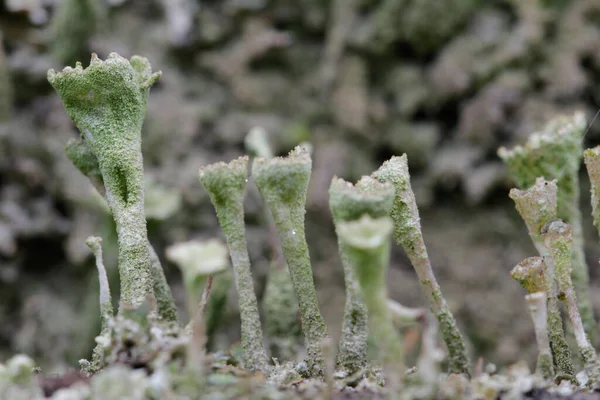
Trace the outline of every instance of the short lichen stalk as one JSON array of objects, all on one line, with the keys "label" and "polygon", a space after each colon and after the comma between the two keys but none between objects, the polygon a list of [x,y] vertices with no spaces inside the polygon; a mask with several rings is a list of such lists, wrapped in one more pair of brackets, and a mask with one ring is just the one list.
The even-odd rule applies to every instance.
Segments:
[{"label": "short lichen stalk", "polygon": [[99,237],[94,237],[92,236],[87,239],[85,243],[92,251],[94,255],[98,272],[100,292],[99,293],[100,310],[101,320],[101,328],[102,332],[107,332],[109,320],[113,318],[113,308],[108,279],[103,260],[102,249],[102,239]]},{"label": "short lichen stalk", "polygon": [[[65,148],[66,153],[68,157],[79,171],[89,179],[96,191],[104,197],[106,197],[106,191],[101,173],[99,167],[98,160],[86,143],[80,138],[69,140]],[[151,274],[153,279],[153,288],[157,303],[159,317],[166,321],[177,321],[177,311],[171,291],[165,276],[163,268],[159,258],[151,244],[148,242],[150,261]]]},{"label": "short lichen stalk", "polygon": [[579,112],[571,116],[565,116],[557,118],[549,123],[542,132],[537,132],[531,135],[524,146],[517,146],[511,150],[500,148],[498,153],[508,167],[511,175],[517,187],[525,189],[534,185],[538,177],[543,177],[547,180],[557,179],[558,191],[557,195],[558,207],[557,216],[571,225],[573,229],[573,282],[576,292],[579,306],[586,333],[593,343],[596,339],[596,326],[590,301],[588,268],[585,259],[582,220],[581,212],[579,206],[580,193],[579,182],[579,172],[583,150],[582,144],[584,132],[586,128],[586,119],[583,113]]},{"label": "short lichen stalk", "polygon": [[152,74],[149,62],[144,58],[135,56],[129,61],[112,52],[106,60],[102,62],[94,53],[89,67],[85,71],[79,63],[75,68],[66,67],[60,74],[51,69],[48,73],[48,80],[60,95],[68,114],[80,131],[86,144],[97,160],[106,190],[106,197],[117,227],[119,251],[119,270],[121,285],[121,303],[135,307],[140,306],[149,296],[154,297],[153,280],[150,268],[150,256],[144,211],[144,195],[143,166],[141,150],[141,130],[144,117],[149,89],[160,78],[160,72]]},{"label": "short lichen stalk", "polygon": [[525,296],[526,301],[533,321],[535,333],[539,354],[536,368],[536,372],[546,379],[550,380],[554,378],[554,372],[553,359],[551,351],[547,325],[548,318],[547,311],[547,295],[543,292],[535,292]]},{"label": "short lichen stalk", "polygon": [[561,220],[555,220],[548,223],[542,230],[550,256],[545,259],[546,264],[551,263],[554,265],[559,298],[567,303],[567,310],[573,329],[578,349],[586,371],[591,382],[595,384],[600,376],[600,366],[598,362],[597,355],[586,334],[578,307],[577,298],[571,277],[572,269],[572,253],[573,233],[572,229],[568,224]]},{"label": "short lichen stalk", "polygon": [[321,346],[322,341],[327,337],[327,329],[320,312],[314,283],[304,225],[305,205],[312,164],[310,156],[304,148],[297,147],[285,158],[277,158],[269,159],[259,158],[255,159],[252,169],[252,176],[258,187],[260,192],[272,215],[283,250],[284,256],[288,265],[297,297],[308,356],[307,362],[311,373],[320,375],[324,369],[324,362]]},{"label": "short lichen stalk", "polygon": [[362,218],[349,222],[339,222],[337,231],[345,245],[348,261],[353,268],[360,286],[363,297],[367,305],[370,331],[381,350],[387,383],[391,388],[392,394],[397,393],[402,383],[405,368],[403,360],[402,338],[395,329],[387,302],[386,278],[391,244],[392,222],[388,217],[374,219],[365,214]]},{"label": "short lichen stalk", "polygon": [[557,288],[555,280],[554,268],[552,263],[545,264],[543,257],[530,257],[524,260],[513,268],[511,272],[511,277],[519,282],[523,288],[527,290],[530,294],[541,292],[546,293],[547,299],[547,325],[551,351],[556,372],[556,381],[568,380],[576,383],[575,372],[571,351],[565,337],[562,318],[559,307],[557,295]]},{"label": "short lichen stalk", "polygon": [[202,299],[203,292],[207,293],[205,286],[208,277],[226,270],[228,266],[227,249],[221,241],[213,239],[208,241],[192,241],[176,244],[168,247],[166,252],[167,258],[181,269],[188,299],[188,310],[191,317],[190,321],[192,336],[188,346],[187,364],[198,380],[203,377],[203,372],[205,368],[205,358],[206,330],[202,303],[206,304],[207,299]]},{"label": "short lichen stalk", "polygon": [[[338,234],[338,245],[344,272],[346,295],[342,332],[339,344],[337,363],[339,367],[343,368],[349,373],[354,373],[364,366],[366,362],[368,332],[367,319],[367,308],[362,296],[360,286],[350,263],[347,247]],[[382,183],[370,177],[363,177],[355,186],[341,179],[334,177],[329,188],[330,199],[329,203],[335,226],[337,231],[341,223],[356,220],[365,214],[375,218],[389,216],[394,198],[394,190],[390,183]]]},{"label": "short lichen stalk", "polygon": [[423,291],[429,302],[431,310],[436,316],[440,324],[441,331],[449,353],[449,366],[450,372],[468,374],[469,363],[464,339],[458,328],[433,272],[424,242],[421,230],[419,213],[411,186],[406,154],[401,157],[394,157],[384,163],[380,169],[372,175],[382,182],[389,181],[395,188],[395,198],[390,216],[394,224],[394,237],[396,242],[403,247],[417,274]]},{"label": "short lichen stalk", "polygon": [[258,309],[258,304],[254,290],[246,239],[243,206],[244,196],[248,173],[248,157],[242,157],[227,163],[218,163],[200,168],[200,181],[209,193],[220,224],[225,234],[232,262],[240,310],[242,346],[244,350],[244,361],[246,368],[253,370],[266,371],[269,365],[266,350],[263,343],[262,329]]}]

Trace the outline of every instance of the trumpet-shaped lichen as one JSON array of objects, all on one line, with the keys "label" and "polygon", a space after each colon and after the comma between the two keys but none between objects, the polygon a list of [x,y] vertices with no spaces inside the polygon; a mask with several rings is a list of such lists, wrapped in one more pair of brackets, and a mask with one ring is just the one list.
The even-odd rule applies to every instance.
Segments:
[{"label": "trumpet-shaped lichen", "polygon": [[395,190],[395,199],[390,215],[394,225],[394,237],[397,243],[402,246],[413,266],[419,278],[423,292],[428,300],[432,311],[438,319],[443,337],[449,352],[450,371],[456,373],[464,373],[468,374],[469,362],[467,355],[465,342],[457,326],[454,318],[443,296],[432,269],[423,238],[421,230],[419,213],[411,186],[406,154],[401,157],[395,157],[385,162],[379,170],[372,175],[383,182],[391,182]]},{"label": "trumpet-shaped lichen", "polygon": [[579,182],[579,170],[582,158],[583,149],[582,145],[584,132],[586,127],[586,119],[583,113],[578,112],[571,116],[558,117],[546,125],[543,131],[532,134],[524,146],[517,146],[511,150],[500,148],[497,153],[507,166],[517,187],[525,189],[535,185],[539,176],[549,180],[556,180],[558,189],[557,198],[558,205],[557,216],[570,224],[573,229],[573,281],[577,295],[579,307],[587,335],[593,342],[596,335],[596,325],[591,306],[589,292],[589,275],[584,253],[583,242],[582,218],[579,206],[580,193]]},{"label": "trumpet-shaped lichen", "polygon": [[369,325],[371,332],[381,349],[386,376],[393,391],[397,391],[401,384],[405,368],[404,363],[402,341],[394,326],[387,302],[387,293],[386,280],[393,225],[389,217],[372,218],[367,214],[357,220],[339,223],[337,231],[347,250],[348,261],[354,270],[369,312]]},{"label": "trumpet-shaped lichen", "polygon": [[141,129],[144,118],[149,88],[160,78],[160,72],[152,73],[148,59],[136,56],[128,60],[112,52],[106,60],[102,62],[94,53],[89,67],[84,70],[79,62],[75,68],[67,67],[61,72],[48,71],[48,80],[61,97],[68,114],[80,131],[85,143],[96,158],[105,187],[107,200],[117,227],[119,250],[119,269],[121,284],[121,303],[135,307],[141,305],[148,296],[154,296],[153,280],[151,272],[150,257],[144,211],[144,188],[141,146]]},{"label": "trumpet-shaped lichen", "polygon": [[284,256],[289,268],[298,301],[308,357],[309,371],[314,374],[321,374],[324,369],[324,361],[320,343],[327,337],[327,328],[319,310],[318,301],[314,284],[308,248],[306,240],[304,222],[306,197],[312,164],[309,153],[303,147],[297,147],[285,158],[277,158],[269,159],[259,158],[255,159],[252,169],[252,176],[257,185],[264,200],[271,212],[283,250]]},{"label": "trumpet-shaped lichen", "polygon": [[[338,246],[344,271],[346,294],[345,308],[337,362],[339,366],[343,367],[350,373],[354,373],[366,364],[367,339],[368,335],[367,318],[367,309],[360,292],[360,287],[354,276],[354,272],[348,258],[348,250],[338,234]],[[355,186],[341,179],[334,177],[329,188],[329,203],[335,225],[337,230],[341,223],[359,219],[364,213],[374,218],[389,216],[394,198],[394,190],[390,183],[382,183],[370,177],[363,177]]]},{"label": "trumpet-shaped lichen", "polygon": [[252,370],[266,371],[268,367],[267,353],[263,343],[262,329],[258,309],[258,304],[254,290],[245,234],[245,229],[243,203],[248,173],[248,157],[241,157],[227,164],[218,163],[200,168],[200,180],[209,194],[221,226],[225,234],[233,266],[240,310],[242,337],[242,344],[246,367]]},{"label": "trumpet-shaped lichen", "polygon": [[547,324],[549,335],[551,351],[555,368],[557,373],[557,380],[561,380],[566,379],[571,381],[575,381],[575,372],[570,349],[566,340],[560,311],[558,303],[557,290],[553,264],[545,262],[544,257],[529,257],[514,267],[511,272],[511,277],[519,282],[521,286],[531,294],[539,292],[546,293],[547,299]]},{"label": "trumpet-shaped lichen", "polygon": [[535,184],[526,190],[514,189],[510,190],[509,196],[515,203],[517,210],[525,222],[532,240],[539,254],[543,256],[548,254],[541,234],[541,230],[544,225],[557,217],[557,188],[556,181],[547,181],[543,177],[539,177],[535,180]]}]

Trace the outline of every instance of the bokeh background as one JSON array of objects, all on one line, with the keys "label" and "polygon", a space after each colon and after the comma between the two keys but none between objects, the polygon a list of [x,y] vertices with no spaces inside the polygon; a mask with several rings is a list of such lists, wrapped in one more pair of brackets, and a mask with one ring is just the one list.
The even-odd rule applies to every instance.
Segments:
[{"label": "bokeh background", "polygon": [[[514,265],[535,251],[507,194],[512,184],[496,153],[498,146],[519,143],[554,116],[580,109],[592,119],[600,104],[600,0],[60,0],[5,0],[0,6],[2,49],[0,61],[0,360],[15,352],[26,352],[53,369],[76,365],[78,358],[88,357],[99,329],[97,274],[84,238],[92,234],[102,236],[113,292],[118,288],[114,226],[87,180],[70,163],[62,150],[68,139],[78,134],[46,79],[47,69],[89,62],[91,51],[104,58],[113,50],[126,57],[143,54],[164,76],[151,91],[143,134],[143,147],[147,181],[147,211],[149,236],[160,256],[185,321],[185,297],[176,268],[164,260],[164,248],[175,242],[221,235],[211,204],[196,175],[200,165],[244,155],[244,137],[253,126],[265,128],[276,154],[284,154],[300,142],[310,141],[314,147],[314,167],[307,208],[307,232],[320,304],[332,336],[338,336],[344,301],[343,277],[327,201],[329,181],[335,175],[354,181],[371,172],[392,155],[408,154],[413,186],[421,212],[425,240],[441,287],[471,347],[471,354],[502,366],[524,358],[532,363],[536,354],[533,331],[519,285],[507,274]],[[246,203],[247,234],[259,299],[265,290],[270,252],[262,204],[255,188],[250,186]],[[408,306],[426,306],[415,275],[401,248],[394,247],[388,283],[391,297]],[[590,218],[584,219],[594,307],[600,313],[599,246]],[[225,312],[220,315],[222,343],[239,340],[235,293],[230,291]],[[590,216],[589,185],[582,168],[582,205],[584,216]],[[586,146],[600,143],[600,123],[594,123],[585,137]]]}]

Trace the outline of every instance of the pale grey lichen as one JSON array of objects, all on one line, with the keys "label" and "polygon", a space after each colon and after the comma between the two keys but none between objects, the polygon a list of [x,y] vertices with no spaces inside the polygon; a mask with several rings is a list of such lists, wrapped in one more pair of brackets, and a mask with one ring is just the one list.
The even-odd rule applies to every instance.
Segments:
[{"label": "pale grey lichen", "polygon": [[394,224],[394,237],[397,243],[403,248],[411,262],[419,278],[422,290],[428,300],[432,311],[438,319],[443,337],[449,352],[449,364],[450,372],[468,374],[469,363],[464,339],[458,328],[433,272],[421,230],[419,213],[411,186],[408,168],[407,155],[399,157],[394,157],[384,163],[380,169],[373,173],[373,177],[383,182],[389,182],[393,185],[395,192],[395,197],[390,216]]}]

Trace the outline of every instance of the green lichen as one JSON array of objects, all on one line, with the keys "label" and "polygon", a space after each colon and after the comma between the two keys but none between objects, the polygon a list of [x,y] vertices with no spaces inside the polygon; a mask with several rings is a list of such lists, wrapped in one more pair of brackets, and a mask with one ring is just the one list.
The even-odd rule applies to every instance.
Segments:
[{"label": "green lichen", "polygon": [[269,159],[259,158],[255,159],[252,169],[252,176],[257,185],[264,200],[271,212],[283,250],[284,256],[289,268],[297,297],[308,356],[307,361],[310,373],[315,374],[321,374],[324,369],[324,362],[321,346],[322,341],[327,337],[327,329],[319,310],[318,301],[314,284],[308,248],[306,241],[304,222],[306,197],[312,164],[309,153],[303,147],[297,147],[285,158],[277,158]]},{"label": "green lichen", "polygon": [[[102,176],[99,167],[98,160],[87,144],[80,138],[70,139],[65,148],[66,153],[68,157],[80,172],[88,178],[94,187],[102,196],[106,196],[106,192]],[[160,317],[168,321],[177,321],[177,311],[171,291],[165,276],[164,271],[159,258],[151,244],[148,241],[151,273],[153,281],[153,287],[158,307],[158,312]]]},{"label": "green lichen", "polygon": [[596,332],[596,326],[590,301],[588,268],[585,260],[581,212],[579,208],[580,191],[579,186],[579,172],[583,151],[582,145],[584,132],[586,128],[586,119],[583,113],[578,112],[571,116],[564,116],[555,118],[540,132],[532,133],[524,146],[517,146],[511,150],[500,148],[497,153],[507,166],[517,187],[525,189],[535,185],[538,177],[542,177],[548,180],[556,180],[558,189],[557,198],[558,207],[557,216],[570,224],[573,229],[573,280],[586,333],[591,340],[595,342]]},{"label": "green lichen", "polygon": [[226,237],[234,270],[236,287],[238,294],[242,331],[242,346],[244,350],[245,366],[251,370],[267,371],[268,367],[268,360],[266,350],[263,343],[262,329],[259,316],[257,299],[254,290],[245,233],[243,202],[248,173],[248,157],[242,157],[227,163],[218,163],[202,167],[200,171],[200,181],[208,192],[220,223]]},{"label": "green lichen", "polygon": [[299,338],[302,333],[298,324],[297,318],[298,312],[298,305],[295,298],[294,286],[290,277],[289,269],[285,263],[273,262],[269,268],[268,279],[263,299],[263,308],[265,316],[265,330],[269,343],[269,349],[273,357],[284,360],[289,360],[294,358],[297,353],[298,349]]},{"label": "green lichen", "polygon": [[571,278],[572,268],[572,258],[573,230],[568,224],[561,220],[555,220],[548,223],[542,230],[546,246],[550,254],[545,262],[554,264],[555,275],[559,293],[559,299],[566,301],[569,318],[573,327],[574,334],[581,357],[584,362],[585,369],[591,382],[596,382],[600,376],[600,366],[595,352],[586,334],[578,306],[576,292]]},{"label": "green lichen", "polygon": [[387,301],[387,292],[386,281],[393,225],[388,216],[373,219],[366,214],[358,220],[339,222],[337,232],[346,247],[348,263],[352,266],[362,292],[362,297],[367,305],[370,331],[381,350],[386,376],[387,383],[391,386],[392,393],[397,392],[400,387],[405,368],[402,341],[395,328]]},{"label": "green lichen", "polygon": [[421,283],[421,287],[429,302],[432,311],[438,318],[443,336],[449,352],[449,361],[450,371],[454,373],[464,373],[468,374],[469,362],[467,355],[465,342],[442,294],[432,269],[423,238],[421,230],[419,213],[411,186],[406,154],[400,157],[394,157],[384,163],[380,169],[373,173],[374,177],[382,182],[389,182],[393,185],[395,192],[395,197],[390,216],[394,224],[394,237],[397,243],[404,249],[414,268]]},{"label": "green lichen", "polygon": [[141,129],[144,118],[149,88],[160,78],[160,72],[152,74],[149,62],[144,58],[135,56],[128,60],[112,52],[106,60],[102,62],[94,53],[89,67],[84,70],[79,62],[75,68],[66,67],[62,72],[48,71],[48,80],[61,97],[68,114],[82,134],[83,140],[97,160],[106,190],[106,197],[117,227],[119,250],[119,269],[121,285],[121,303],[136,307],[142,304],[148,296],[154,296],[153,281],[150,266],[150,259],[144,211],[144,189],[141,147]]},{"label": "green lichen", "polygon": [[[360,287],[354,276],[354,272],[348,258],[348,249],[338,235],[338,245],[344,271],[346,294],[346,298],[343,323],[337,359],[337,364],[345,369],[350,373],[354,373],[364,366],[366,362],[367,340],[368,336],[367,315],[367,309],[360,292]],[[330,199],[329,203],[335,225],[337,229],[340,223],[356,220],[365,214],[375,218],[389,216],[394,198],[394,190],[390,183],[382,183],[370,177],[364,177],[355,185],[334,177],[329,188]]]}]

